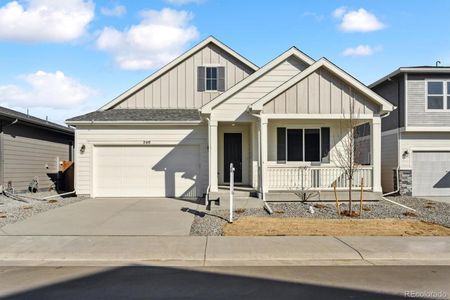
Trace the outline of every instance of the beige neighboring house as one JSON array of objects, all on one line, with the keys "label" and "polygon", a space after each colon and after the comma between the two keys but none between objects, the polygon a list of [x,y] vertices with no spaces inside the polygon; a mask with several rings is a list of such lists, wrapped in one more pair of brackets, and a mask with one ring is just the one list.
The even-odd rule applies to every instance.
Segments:
[{"label": "beige neighboring house", "polygon": [[338,189],[346,189],[343,171],[336,163],[336,152],[340,149],[343,135],[340,124],[347,114],[350,101],[354,101],[359,123],[370,123],[372,156],[370,163],[358,169],[358,177],[365,177],[365,190],[381,193],[381,116],[393,110],[394,106],[323,57],[316,61],[294,47],[279,55],[262,67],[257,66],[213,37],[209,37],[182,55],[96,111],[67,120],[67,124],[75,127],[76,193],[99,197],[164,197],[197,198],[217,192],[229,183],[229,164],[234,163],[236,183],[255,191],[261,198],[275,192],[290,191],[299,186],[299,178],[303,177],[303,185],[311,190],[331,191],[333,182],[338,182]]}]

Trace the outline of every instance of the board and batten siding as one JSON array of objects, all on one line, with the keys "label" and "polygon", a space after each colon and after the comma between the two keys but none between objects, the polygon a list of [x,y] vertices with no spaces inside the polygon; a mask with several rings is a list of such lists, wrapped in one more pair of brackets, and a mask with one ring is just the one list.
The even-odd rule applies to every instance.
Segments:
[{"label": "board and batten siding", "polygon": [[[81,145],[85,145],[85,153],[75,152],[76,166],[75,177],[75,184],[77,193],[84,195],[92,195],[93,191],[93,170],[95,163],[93,155],[93,150],[96,145],[136,146],[153,147],[160,145],[198,145],[200,150],[199,156],[200,165],[199,169],[200,173],[197,179],[200,186],[199,190],[205,193],[208,183],[208,164],[207,141],[207,126],[202,125],[196,126],[188,126],[176,127],[172,126],[134,127],[104,127],[90,128],[81,126],[77,127],[75,141],[76,139],[76,149],[80,149]],[[144,145],[144,141],[150,141],[150,145]]]},{"label": "board and batten siding", "polygon": [[138,108],[148,109],[157,108],[199,108],[207,103],[220,94],[220,92],[201,92],[197,91],[197,68],[200,66],[223,66],[225,69],[225,91],[229,88],[245,78],[255,71],[253,70],[223,50],[213,44],[209,44],[206,46],[142,88],[138,91],[114,107],[122,109],[127,108],[135,109]]},{"label": "board and batten siding", "polygon": [[450,123],[450,110],[432,111],[426,111],[426,103],[427,99],[426,82],[427,79],[433,79],[450,80],[450,75],[428,74],[408,74],[407,87],[407,115],[408,113],[407,122],[407,126],[415,126],[426,127],[443,126],[448,127]]},{"label": "board and batten siding", "polygon": [[305,63],[294,57],[289,57],[262,76],[242,89],[214,108],[212,115],[225,121],[232,121],[236,120],[246,111],[247,107],[266,95],[270,92],[308,67]]},{"label": "board and batten siding", "polygon": [[24,191],[28,189],[28,185],[35,177],[38,179],[39,189],[46,190],[53,184],[59,169],[59,161],[64,160],[70,160],[71,144],[73,143],[71,137],[57,133],[44,131],[36,128],[29,128],[20,125],[17,125],[6,128],[3,137],[2,151],[3,161],[3,185],[7,186],[8,181],[12,182],[14,188],[19,191]]},{"label": "board and batten siding", "polygon": [[377,105],[370,101],[359,93],[350,89],[350,87],[328,71],[319,69],[270,101],[265,104],[262,112],[270,114],[276,113],[279,114],[287,113],[310,114],[341,114],[350,112],[350,98],[355,97],[354,108],[355,114],[372,114],[378,112]]}]

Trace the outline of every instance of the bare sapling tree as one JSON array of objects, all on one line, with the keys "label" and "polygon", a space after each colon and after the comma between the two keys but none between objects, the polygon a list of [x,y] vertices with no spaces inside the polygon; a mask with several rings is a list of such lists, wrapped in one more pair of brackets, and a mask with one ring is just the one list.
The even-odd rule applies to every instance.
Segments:
[{"label": "bare sapling tree", "polygon": [[298,177],[294,186],[291,190],[300,200],[302,202],[306,202],[310,199],[317,196],[318,192],[314,190],[310,190],[313,188],[312,183],[312,173],[309,172],[310,168],[307,166],[300,166],[302,167],[298,167]]},{"label": "bare sapling tree", "polygon": [[335,160],[337,165],[341,168],[344,177],[347,182],[348,190],[348,210],[341,211],[341,214],[353,217],[358,216],[357,212],[353,211],[352,202],[352,195],[354,184],[354,182],[359,184],[359,179],[354,177],[357,176],[360,165],[357,158],[360,158],[361,145],[358,139],[360,134],[357,127],[361,124],[359,118],[359,112],[355,111],[355,98],[353,93],[351,93],[348,110],[343,113],[343,117],[340,121],[339,127],[340,131],[339,134],[340,140],[335,152]]}]

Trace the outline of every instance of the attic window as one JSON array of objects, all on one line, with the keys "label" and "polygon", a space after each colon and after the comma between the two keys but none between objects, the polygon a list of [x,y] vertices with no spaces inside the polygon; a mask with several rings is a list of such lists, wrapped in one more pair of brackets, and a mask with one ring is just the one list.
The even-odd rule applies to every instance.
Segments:
[{"label": "attic window", "polygon": [[210,91],[214,92],[216,91],[221,92],[225,91],[225,67],[221,66],[199,66],[197,73],[197,91],[202,92],[206,91]]}]

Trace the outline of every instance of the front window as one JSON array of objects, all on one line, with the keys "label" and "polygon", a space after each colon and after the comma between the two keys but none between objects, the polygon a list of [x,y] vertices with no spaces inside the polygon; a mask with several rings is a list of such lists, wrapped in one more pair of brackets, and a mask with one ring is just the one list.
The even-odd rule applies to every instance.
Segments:
[{"label": "front window", "polygon": [[298,161],[317,162],[321,160],[321,146],[320,129],[287,129],[287,161]]},{"label": "front window", "polygon": [[209,91],[216,91],[217,89],[217,76],[218,72],[217,71],[217,67],[206,67],[206,74],[205,78],[206,82],[206,90]]},{"label": "front window", "polygon": [[450,109],[450,94],[449,96],[450,88],[450,82],[438,81],[427,81],[427,108],[431,110],[437,110]]}]

